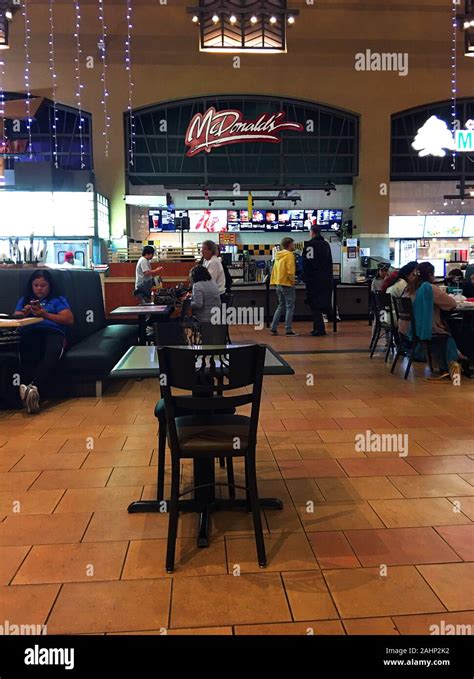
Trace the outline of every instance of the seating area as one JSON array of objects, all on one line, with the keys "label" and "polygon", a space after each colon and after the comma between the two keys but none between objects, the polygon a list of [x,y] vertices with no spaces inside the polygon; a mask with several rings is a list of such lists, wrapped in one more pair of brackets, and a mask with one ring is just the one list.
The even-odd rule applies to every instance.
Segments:
[{"label": "seating area", "polygon": [[[165,451],[162,487],[157,486],[160,439],[156,437],[160,379],[113,381],[103,396],[53,401],[34,419],[21,412],[0,411],[0,555],[1,569],[0,606],[10,622],[22,617],[47,626],[48,634],[158,634],[219,635],[274,634],[357,635],[429,635],[432,624],[472,625],[471,608],[474,476],[473,442],[474,396],[470,385],[440,387],[423,381],[423,366],[415,364],[407,380],[391,374],[380,353],[371,360],[367,353],[371,330],[365,321],[340,323],[339,332],[316,343],[308,334],[308,323],[295,323],[301,338],[271,337],[272,347],[289,361],[296,374],[264,376],[254,455],[259,499],[278,498],[284,507],[262,506],[259,518],[248,509],[256,499],[245,491],[252,466],[244,463],[252,395],[246,384],[258,374],[245,359],[246,371],[222,365],[215,396],[217,408],[206,408],[210,395],[193,396],[195,354],[187,349],[168,349],[159,359],[175,366],[165,371],[172,377],[158,410],[159,435],[163,436],[161,409],[182,408],[191,396],[209,419],[179,416]],[[208,547],[198,547],[204,520],[197,507],[186,506],[192,487],[206,482],[209,467],[216,483],[213,511],[207,513]],[[164,511],[129,511],[137,501],[154,503],[165,498],[180,512],[177,526]],[[408,455],[376,448],[382,435],[408,436]],[[232,329],[233,342],[268,341],[268,334],[243,327]],[[231,450],[220,438],[228,424],[243,443],[240,451]],[[200,434],[210,458],[204,462],[204,480],[196,477],[195,458],[200,456]],[[242,419],[241,425],[216,411],[225,406]],[[199,386],[209,388],[210,375],[203,370]],[[231,405],[226,384],[239,387]],[[232,454],[232,469],[218,460]],[[365,445],[355,446],[355,436],[363,434]],[[388,577],[380,577],[381,563],[388,567]],[[12,502],[19,501],[23,511],[15,513]],[[235,500],[229,492],[229,483],[235,484]]]},{"label": "seating area", "polygon": [[[107,322],[105,315],[102,288],[99,274],[93,271],[52,269],[51,274],[57,287],[70,303],[75,321],[68,334],[68,348],[60,362],[61,370],[56,381],[59,394],[85,393],[89,395],[102,393],[102,386],[113,367],[129,347],[137,343],[138,329],[136,325]],[[23,294],[32,269],[0,269],[0,312],[12,314],[16,304]]]}]

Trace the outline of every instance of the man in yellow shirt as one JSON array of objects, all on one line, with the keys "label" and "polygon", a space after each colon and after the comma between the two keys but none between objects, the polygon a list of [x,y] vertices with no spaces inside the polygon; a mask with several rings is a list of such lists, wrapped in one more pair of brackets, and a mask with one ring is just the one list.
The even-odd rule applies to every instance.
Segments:
[{"label": "man in yellow shirt", "polygon": [[276,285],[276,290],[278,298],[278,305],[275,312],[271,326],[271,335],[278,335],[277,327],[282,313],[285,313],[285,331],[286,336],[296,336],[299,334],[293,331],[292,327],[292,323],[295,305],[295,279],[296,267],[294,251],[295,247],[294,239],[286,237],[281,240],[281,250],[277,252],[271,275],[271,285]]}]

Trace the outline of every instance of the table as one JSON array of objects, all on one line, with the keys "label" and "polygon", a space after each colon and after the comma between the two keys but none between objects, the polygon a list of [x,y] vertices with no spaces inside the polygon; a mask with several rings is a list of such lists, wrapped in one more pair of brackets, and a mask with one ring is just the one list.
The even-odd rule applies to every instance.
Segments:
[{"label": "table", "polygon": [[[208,535],[210,514],[219,509],[248,508],[246,499],[220,499],[215,497],[215,462],[213,458],[195,459],[193,460],[194,478],[194,486],[203,486],[195,491],[193,500],[180,500],[179,505],[180,511],[195,512],[199,513],[199,528],[197,542],[197,547],[207,547],[209,543]],[[122,378],[139,377],[158,377],[160,373],[156,346],[136,346],[130,348],[112,370],[108,377]],[[294,374],[293,369],[268,344],[265,358],[264,375],[273,374]],[[159,512],[166,511],[166,506],[159,500],[133,501],[128,508],[128,513]],[[277,498],[260,498],[260,507],[283,510],[283,502]],[[222,349],[221,345],[203,345],[203,349]],[[226,348],[246,345],[229,344]],[[198,347],[190,346],[185,349],[194,350]],[[286,371],[274,373],[275,370]]]},{"label": "table", "polygon": [[[155,346],[132,346],[124,355],[114,367],[109,374],[109,378],[119,378],[123,379],[134,378],[155,378],[160,375],[157,351]],[[265,356],[264,375],[291,375],[295,372],[288,363],[271,347],[266,345],[267,352]],[[219,345],[205,345],[203,348],[207,349],[212,348],[223,348]],[[230,344],[225,347],[230,348],[243,345],[234,344]],[[186,347],[191,350],[197,347]]]},{"label": "table", "polygon": [[140,345],[146,345],[146,317],[151,315],[155,316],[157,322],[164,321],[168,321],[173,308],[171,305],[159,305],[149,304],[147,305],[143,305],[121,306],[114,309],[110,312],[110,316],[137,315],[139,328],[139,341]]},{"label": "table", "polygon": [[44,319],[36,317],[18,318],[2,318],[0,315],[0,330],[4,328],[8,328],[8,329],[25,327],[25,326],[37,324]]}]

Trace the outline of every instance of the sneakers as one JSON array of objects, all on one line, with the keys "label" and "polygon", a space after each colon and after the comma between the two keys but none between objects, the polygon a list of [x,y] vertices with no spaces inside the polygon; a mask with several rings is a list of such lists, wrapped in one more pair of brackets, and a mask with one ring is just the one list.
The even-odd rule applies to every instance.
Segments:
[{"label": "sneakers", "polygon": [[29,385],[26,389],[26,394],[24,402],[26,406],[28,414],[34,414],[39,412],[39,393],[37,387],[33,385]]},{"label": "sneakers", "polygon": [[446,371],[441,371],[439,374],[430,376],[431,377],[426,378],[428,381],[437,382],[445,381],[450,379],[450,373]]},{"label": "sneakers", "polygon": [[299,333],[294,331],[289,331],[291,332],[286,332],[285,335],[288,336],[299,336]]},{"label": "sneakers", "polygon": [[270,334],[274,336],[277,336],[278,335],[278,331],[276,330],[270,330]]}]

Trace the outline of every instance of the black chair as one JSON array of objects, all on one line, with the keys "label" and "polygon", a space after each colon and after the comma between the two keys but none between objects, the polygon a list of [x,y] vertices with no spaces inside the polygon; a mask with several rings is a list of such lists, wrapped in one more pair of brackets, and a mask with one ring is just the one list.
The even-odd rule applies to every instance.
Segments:
[{"label": "black chair", "polygon": [[416,333],[416,323],[412,300],[408,297],[393,297],[396,315],[400,327],[400,320],[406,323],[407,327],[411,328],[411,337],[399,331],[399,342],[394,360],[391,367],[391,373],[393,373],[397,364],[399,358],[402,354],[408,357],[408,361],[404,376],[405,381],[407,379],[418,347],[422,347],[431,372],[433,372],[432,349],[433,345],[442,346],[446,341],[446,335],[433,334],[431,340],[421,340]]},{"label": "black chair", "polygon": [[[371,297],[374,305],[374,322],[372,338],[369,346],[370,354],[370,358],[372,358],[383,331],[389,338],[385,354],[385,362],[387,362],[390,351],[396,348],[396,336],[394,330],[396,326],[393,316],[392,299],[391,294],[379,292],[374,292]],[[390,322],[384,321],[386,314],[389,316]]]},{"label": "black chair", "polygon": [[[159,399],[155,406],[154,414],[158,421],[158,459],[157,482],[157,501],[160,502],[164,500],[165,459],[166,451],[167,427],[164,399]],[[187,323],[183,323],[179,321],[171,321],[167,323],[156,323],[154,326],[156,346],[187,346],[188,344],[186,332],[187,328]],[[234,482],[234,473],[232,460],[230,457],[227,461],[227,473],[230,497],[235,497]],[[189,410],[183,408],[181,414],[182,416],[189,414]],[[220,459],[220,466],[225,468],[225,458]],[[236,409],[230,409],[226,414],[233,414]],[[220,341],[211,343],[218,344],[222,344],[225,342]],[[185,317],[182,312],[181,318]]]},{"label": "black chair", "polygon": [[[180,497],[193,491],[195,495],[208,486],[229,484],[201,483],[185,493],[180,493],[180,461],[185,458],[200,461],[204,459],[224,457],[243,457],[245,461],[245,487],[235,486],[246,491],[246,508],[252,510],[259,567],[266,567],[266,556],[257,487],[256,468],[256,446],[265,354],[266,348],[260,344],[239,347],[216,349],[188,349],[165,347],[159,349],[160,372],[166,379],[160,380],[165,405],[172,464],[172,479],[166,564],[167,573],[174,571],[175,551],[179,513]],[[239,415],[222,415],[223,409],[236,408],[251,403],[251,417]],[[252,386],[251,393],[230,395],[231,391],[240,390]],[[179,416],[182,407],[195,411],[193,415]],[[173,389],[189,391],[192,395],[173,394]]]}]

